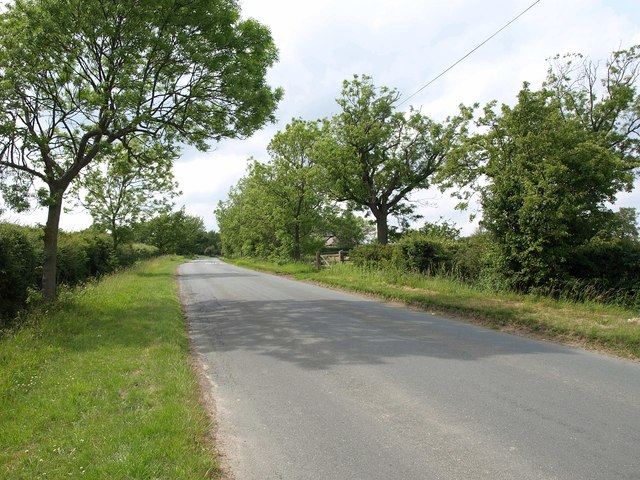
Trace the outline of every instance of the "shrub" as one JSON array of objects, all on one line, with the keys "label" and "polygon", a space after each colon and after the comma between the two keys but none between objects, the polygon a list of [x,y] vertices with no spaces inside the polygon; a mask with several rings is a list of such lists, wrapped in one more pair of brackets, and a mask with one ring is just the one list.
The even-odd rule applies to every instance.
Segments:
[{"label": "shrub", "polygon": [[356,266],[376,267],[383,267],[388,266],[391,261],[393,254],[393,246],[375,243],[373,244],[367,244],[358,246],[350,250],[349,255],[350,258]]},{"label": "shrub", "polygon": [[90,276],[97,276],[111,273],[119,265],[117,257],[113,248],[113,242],[109,234],[103,233],[83,232],[78,234],[83,241],[88,264],[87,265]]},{"label": "shrub", "polygon": [[636,303],[640,297],[640,241],[629,239],[611,239],[603,240],[595,238],[576,249],[571,257],[567,259],[567,270],[572,279],[577,280],[586,287],[582,288],[601,295],[609,291],[608,296],[616,298],[631,298]]},{"label": "shrub", "polygon": [[111,273],[120,267],[127,267],[139,260],[148,259],[158,255],[160,250],[156,247],[139,243],[120,245],[114,250],[111,238],[108,234],[85,231],[86,232],[63,233],[59,242],[58,259],[58,281],[63,284],[72,285],[85,281],[91,277],[99,276]]},{"label": "shrub", "polygon": [[57,283],[61,284],[74,285],[87,279],[90,275],[88,249],[85,241],[80,235],[61,232],[58,242]]},{"label": "shrub", "polygon": [[116,253],[117,265],[123,267],[130,266],[139,260],[148,259],[156,256],[160,254],[158,247],[153,246],[140,243],[132,243],[134,244],[119,245]]},{"label": "shrub", "polygon": [[393,261],[395,265],[404,270],[422,272],[422,273],[439,271],[443,270],[450,272],[452,268],[455,249],[454,242],[432,237],[424,234],[416,233],[402,237],[394,246],[393,255]]},{"label": "shrub", "polygon": [[[42,253],[43,249],[42,230],[5,223],[0,223],[0,326],[9,324],[19,310],[26,306],[30,289],[38,288],[42,271]],[[120,267],[130,266],[138,260],[151,258],[160,254],[157,247],[141,244],[123,245],[114,250],[111,237],[107,234],[89,230],[82,232],[60,232],[58,243],[58,263],[57,279],[58,283],[72,286],[85,281],[92,277],[108,274]]]},{"label": "shrub", "polygon": [[0,222],[0,325],[8,323],[18,310],[24,307],[27,300],[29,289],[37,287],[39,280],[41,257],[40,237],[35,229]]},{"label": "shrub", "polygon": [[494,247],[491,241],[489,234],[485,232],[477,232],[470,236],[461,238],[456,242],[456,248],[453,260],[455,273],[460,279],[471,282],[479,281],[487,276],[488,271],[492,269],[492,258],[494,254]]}]

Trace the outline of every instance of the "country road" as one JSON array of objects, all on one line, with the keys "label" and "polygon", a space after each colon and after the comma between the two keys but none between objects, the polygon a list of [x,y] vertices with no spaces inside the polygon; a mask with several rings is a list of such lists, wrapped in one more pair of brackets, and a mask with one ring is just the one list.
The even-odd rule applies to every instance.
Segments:
[{"label": "country road", "polygon": [[178,278],[194,348],[203,361],[212,383],[218,426],[218,442],[224,454],[224,460],[236,480],[321,480],[542,479],[609,480],[640,479],[640,368],[638,364],[549,343],[522,338],[266,274],[238,268],[214,259],[194,261],[180,266]]}]

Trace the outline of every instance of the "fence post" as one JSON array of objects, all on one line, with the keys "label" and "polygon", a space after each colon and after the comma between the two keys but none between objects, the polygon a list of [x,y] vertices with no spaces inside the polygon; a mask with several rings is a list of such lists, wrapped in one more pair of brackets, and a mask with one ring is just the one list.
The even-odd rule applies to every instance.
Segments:
[{"label": "fence post", "polygon": [[345,261],[345,256],[346,256],[344,251],[343,250],[339,250],[338,255],[339,253],[339,259],[340,263],[344,263]]},{"label": "fence post", "polygon": [[316,267],[316,270],[319,271],[321,270],[321,252],[318,250],[316,253],[316,259],[315,263]]}]

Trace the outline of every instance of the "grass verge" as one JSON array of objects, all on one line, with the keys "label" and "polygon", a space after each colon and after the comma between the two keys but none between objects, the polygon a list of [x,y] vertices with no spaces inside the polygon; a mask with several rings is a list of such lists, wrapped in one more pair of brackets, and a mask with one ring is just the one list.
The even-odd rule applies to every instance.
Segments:
[{"label": "grass verge", "polygon": [[297,264],[288,271],[283,266],[245,259],[241,260],[226,260],[237,265],[278,273],[292,274],[297,280],[306,280],[351,291],[375,296],[386,300],[397,301],[425,310],[448,315],[497,329],[534,336],[599,350],[632,359],[640,360],[640,312],[621,307],[593,302],[579,302],[483,290],[450,278],[426,276],[394,270],[384,271],[359,268],[349,264],[340,265],[317,272],[310,266]]},{"label": "grass verge", "polygon": [[5,333],[0,339],[0,478],[23,479],[61,479],[76,478],[99,479],[188,479],[217,478],[218,471],[209,434],[210,421],[199,399],[196,375],[191,367],[187,334],[175,285],[174,272],[181,259],[165,257],[147,262],[128,271],[108,277],[97,283],[61,295],[61,300],[47,311],[34,312],[21,327]]},{"label": "grass verge", "polygon": [[315,267],[309,264],[300,262],[294,263],[277,263],[264,260],[249,258],[239,258],[235,259],[225,259],[226,262],[232,263],[238,266],[285,275],[298,275],[313,274],[316,272]]}]

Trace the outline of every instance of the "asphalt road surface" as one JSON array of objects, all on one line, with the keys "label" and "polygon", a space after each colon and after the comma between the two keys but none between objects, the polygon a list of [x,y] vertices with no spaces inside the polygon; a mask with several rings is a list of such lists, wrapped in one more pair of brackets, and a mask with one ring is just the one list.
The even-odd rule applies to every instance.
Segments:
[{"label": "asphalt road surface", "polygon": [[640,365],[546,342],[530,340],[266,274],[234,267],[214,259],[195,261],[181,266],[178,279],[195,348],[205,363],[217,409],[219,443],[225,455],[224,461],[237,480],[301,479],[338,480],[472,479],[594,479],[607,480],[640,479]]}]

